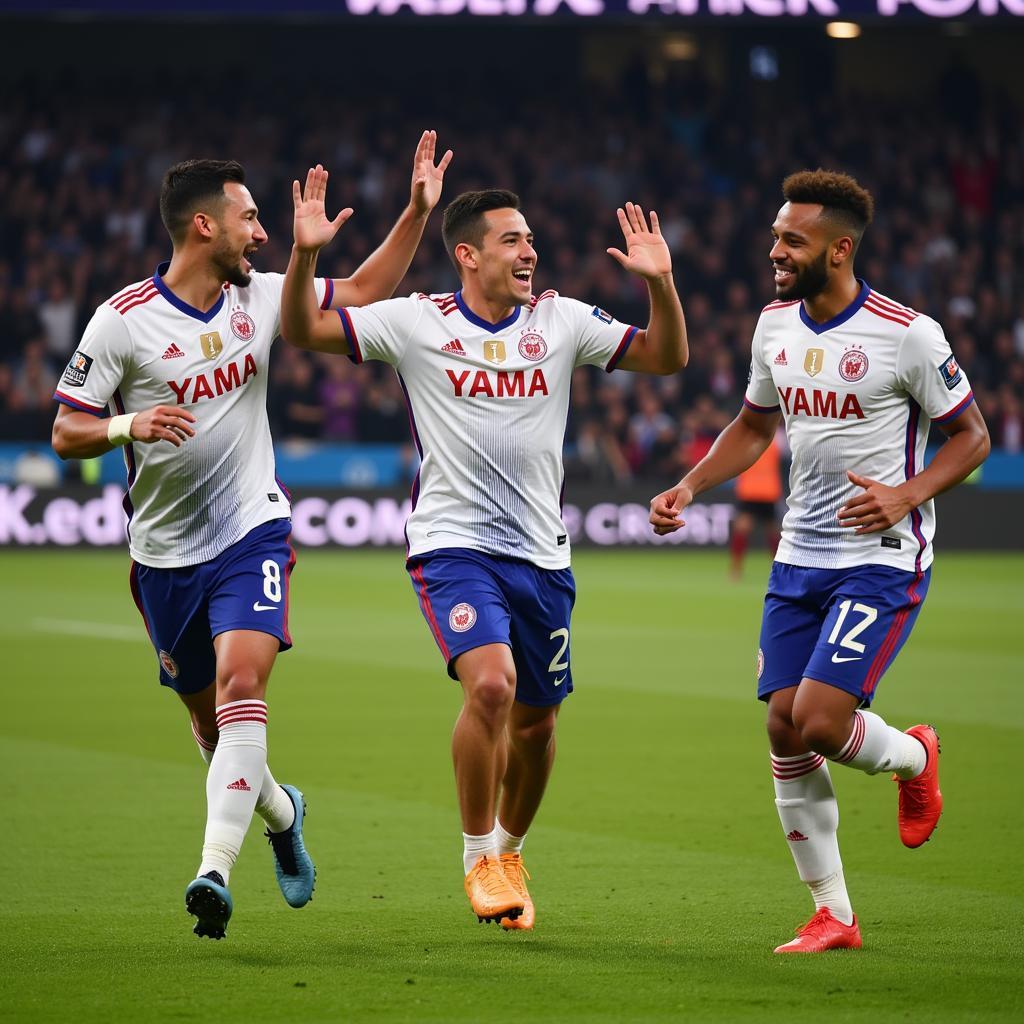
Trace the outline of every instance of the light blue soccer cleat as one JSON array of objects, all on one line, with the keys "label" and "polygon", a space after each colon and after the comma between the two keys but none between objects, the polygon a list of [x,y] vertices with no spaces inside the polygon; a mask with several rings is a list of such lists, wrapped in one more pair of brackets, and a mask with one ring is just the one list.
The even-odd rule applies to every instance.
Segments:
[{"label": "light blue soccer cleat", "polygon": [[303,822],[306,808],[303,795],[296,787],[289,785],[280,786],[287,793],[295,808],[295,816],[292,826],[283,832],[273,833],[268,829],[265,833],[274,852],[276,877],[281,891],[287,903],[294,908],[301,908],[312,899],[316,876],[315,867],[303,843]]},{"label": "light blue soccer cleat", "polygon": [[195,879],[188,885],[185,895],[185,905],[187,912],[197,918],[193,931],[196,935],[219,940],[225,936],[226,927],[233,910],[233,901],[221,875],[214,870]]}]

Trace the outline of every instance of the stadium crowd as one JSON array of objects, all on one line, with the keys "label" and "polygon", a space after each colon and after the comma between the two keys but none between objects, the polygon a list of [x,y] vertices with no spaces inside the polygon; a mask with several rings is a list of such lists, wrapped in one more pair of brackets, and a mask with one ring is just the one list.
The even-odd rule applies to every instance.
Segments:
[{"label": "stadium crowd", "polygon": [[[605,483],[639,477],[673,478],[699,459],[739,406],[746,380],[750,339],[760,308],[772,298],[769,227],[780,200],[780,179],[796,168],[821,166],[847,170],[875,193],[877,213],[858,258],[858,271],[874,288],[939,319],[974,387],[997,448],[1019,452],[1024,446],[1024,122],[1019,101],[988,93],[963,72],[946,75],[935,103],[925,107],[873,101],[866,117],[857,98],[827,95],[781,112],[753,87],[727,95],[692,74],[655,84],[630,71],[616,86],[504,110],[497,129],[492,101],[460,95],[458,103],[367,93],[354,106],[311,87],[308,95],[256,89],[232,97],[231,119],[200,88],[176,94],[196,97],[168,103],[166,83],[121,95],[100,84],[25,87],[0,115],[0,433],[4,440],[43,440],[51,433],[53,386],[94,308],[128,282],[147,277],[170,252],[156,204],[165,167],[188,155],[232,157],[243,162],[270,241],[258,257],[257,270],[285,270],[291,241],[291,181],[317,160],[330,168],[329,209],[351,204],[357,212],[321,260],[321,273],[344,277],[382,240],[406,198],[413,147],[422,127],[437,128],[440,145],[456,151],[441,204],[466,188],[498,185],[519,191],[540,252],[537,291],[548,287],[602,306],[624,321],[646,322],[643,282],[621,271],[604,249],[619,242],[614,208],[629,197],[660,212],[689,326],[691,363],[682,374],[664,379],[577,370],[567,446],[569,474]],[[401,388],[389,368],[314,357],[279,344],[269,393],[276,438],[407,444],[408,426]],[[440,241],[440,216],[436,214],[400,293],[454,290],[458,283]]]}]

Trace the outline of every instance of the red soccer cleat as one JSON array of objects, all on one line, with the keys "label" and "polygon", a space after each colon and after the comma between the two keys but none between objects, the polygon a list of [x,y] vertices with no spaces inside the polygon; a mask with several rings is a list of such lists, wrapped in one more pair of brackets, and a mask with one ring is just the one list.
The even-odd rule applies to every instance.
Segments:
[{"label": "red soccer cleat", "polygon": [[844,925],[835,918],[827,907],[821,907],[806,924],[797,929],[797,938],[777,947],[774,952],[778,954],[798,953],[796,954],[819,953],[834,949],[859,949],[863,946],[856,915],[850,925]]},{"label": "red soccer cleat", "polygon": [[926,753],[926,766],[921,774],[911,780],[902,780],[894,776],[899,788],[898,822],[901,841],[909,848],[917,848],[924,844],[931,836],[936,827],[943,808],[943,798],[939,788],[938,773],[939,737],[933,726],[921,724],[907,729],[906,733],[916,738],[924,745]]}]

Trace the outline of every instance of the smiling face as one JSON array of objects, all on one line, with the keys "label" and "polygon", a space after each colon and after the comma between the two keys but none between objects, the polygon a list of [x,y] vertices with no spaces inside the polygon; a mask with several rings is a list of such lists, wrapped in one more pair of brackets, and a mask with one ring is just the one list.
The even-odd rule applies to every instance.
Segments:
[{"label": "smiling face", "polygon": [[[812,298],[822,292],[829,284],[831,263],[830,257],[840,239],[835,239],[827,228],[827,220],[821,216],[823,207],[817,204],[793,203],[787,202],[780,210],[772,228],[774,243],[770,252],[770,259],[773,265],[777,298],[786,301]],[[841,247],[848,253],[851,245]]]},{"label": "smiling face", "polygon": [[487,211],[482,215],[486,225],[486,230],[478,247],[464,241],[456,247],[456,254],[462,274],[472,274],[475,286],[486,302],[510,307],[529,303],[532,293],[532,282],[537,263],[537,254],[533,246],[533,234],[521,212],[510,207]]},{"label": "smiling face", "polygon": [[212,219],[215,229],[210,259],[224,281],[239,287],[246,287],[251,281],[252,264],[250,258],[258,248],[267,242],[268,237],[258,219],[258,210],[246,185],[228,181],[224,186],[224,197],[217,215]]}]

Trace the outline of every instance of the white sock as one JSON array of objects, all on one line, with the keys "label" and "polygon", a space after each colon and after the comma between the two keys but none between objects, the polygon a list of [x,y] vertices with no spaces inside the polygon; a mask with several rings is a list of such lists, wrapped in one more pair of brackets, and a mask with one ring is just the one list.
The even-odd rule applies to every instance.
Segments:
[{"label": "white sock", "polygon": [[820,755],[810,752],[793,757],[771,756],[778,814],[800,878],[809,887],[817,909],[826,905],[838,920],[845,924],[852,923],[853,914],[844,880],[837,836],[839,817],[838,806],[825,759]]},{"label": "white sock", "polygon": [[464,873],[468,874],[479,857],[485,855],[493,857],[497,856],[495,836],[494,831],[482,836],[474,836],[463,833],[464,847]]},{"label": "white sock", "polygon": [[830,760],[859,769],[869,774],[880,772],[894,772],[902,779],[914,778],[925,769],[927,756],[924,746],[919,740],[888,725],[877,715],[869,711],[855,711],[853,728],[846,745]]},{"label": "white sock", "polygon": [[508,853],[520,853],[526,836],[515,836],[508,832],[501,824],[499,820],[495,818],[494,836],[499,857],[503,854]]},{"label": "white sock", "polygon": [[[255,808],[256,812],[266,823],[271,832],[283,832],[291,826],[295,818],[295,808],[290,798],[276,782],[267,764],[265,769]],[[192,730],[201,756],[207,765],[211,763],[217,743],[210,744],[199,735],[193,722]]]},{"label": "white sock", "polygon": [[263,779],[267,755],[266,734],[267,704],[260,700],[241,700],[217,707],[218,742],[210,764],[207,779],[208,813],[202,859],[197,876],[214,870],[220,873],[226,884],[254,811],[260,788],[252,783]]}]

